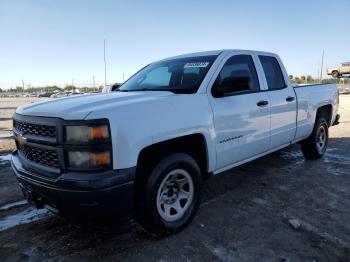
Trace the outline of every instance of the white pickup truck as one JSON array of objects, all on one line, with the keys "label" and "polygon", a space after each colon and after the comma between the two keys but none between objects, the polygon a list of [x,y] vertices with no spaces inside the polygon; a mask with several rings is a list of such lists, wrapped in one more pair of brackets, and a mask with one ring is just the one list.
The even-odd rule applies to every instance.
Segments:
[{"label": "white pickup truck", "polygon": [[336,85],[328,84],[293,87],[289,81],[287,73],[279,57],[273,53],[238,50],[222,50],[183,55],[152,63],[140,70],[114,92],[58,99],[19,107],[13,117],[13,129],[17,147],[12,156],[12,167],[25,196],[39,208],[45,207],[64,216],[103,217],[111,215],[119,223],[131,213],[143,228],[154,234],[169,234],[181,230],[193,219],[200,202],[201,182],[205,173],[214,175],[300,141],[302,151],[307,159],[319,159],[325,154],[328,141],[328,127],[338,123],[338,91]]}]

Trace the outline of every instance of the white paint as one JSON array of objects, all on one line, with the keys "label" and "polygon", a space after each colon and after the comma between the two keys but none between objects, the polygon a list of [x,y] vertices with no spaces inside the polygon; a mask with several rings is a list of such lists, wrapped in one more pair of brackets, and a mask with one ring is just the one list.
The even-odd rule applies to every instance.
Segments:
[{"label": "white paint", "polygon": [[[288,75],[279,57],[275,54],[257,51],[239,50],[225,50],[206,53],[218,56],[208,71],[198,89],[197,93],[191,94],[176,94],[165,91],[113,92],[83,96],[75,96],[17,107],[16,113],[26,115],[53,117],[57,117],[67,120],[83,120],[108,119],[110,124],[113,155],[113,168],[120,169],[133,167],[137,165],[137,160],[142,149],[157,143],[192,134],[200,134],[204,137],[208,163],[208,171],[216,174],[280,149],[308,136],[312,131],[315,121],[316,112],[319,107],[325,105],[332,105],[332,123],[338,111],[337,96],[337,86],[333,84],[317,85],[295,88],[289,83]],[[218,98],[212,96],[212,86],[224,65],[230,58],[239,55],[247,55],[251,57],[255,66],[261,92],[249,93]],[[276,58],[281,67],[286,87],[280,90],[269,90],[263,68],[258,56],[270,56]],[[186,54],[180,57],[199,57],[205,54]],[[268,105],[261,107],[256,105],[260,100],[267,101]],[[206,60],[201,63],[187,65],[189,66],[205,66]],[[294,101],[286,102],[288,96],[295,97]]]},{"label": "white paint", "polygon": [[0,219],[0,231],[3,231],[22,224],[25,224],[40,220],[48,217],[52,215],[51,214],[47,209],[38,209],[31,207],[27,209],[14,215],[11,215]]},{"label": "white paint", "polygon": [[7,204],[1,207],[0,206],[0,211],[6,210],[16,207],[24,205],[28,203],[28,201],[26,200],[22,200],[12,203]]}]

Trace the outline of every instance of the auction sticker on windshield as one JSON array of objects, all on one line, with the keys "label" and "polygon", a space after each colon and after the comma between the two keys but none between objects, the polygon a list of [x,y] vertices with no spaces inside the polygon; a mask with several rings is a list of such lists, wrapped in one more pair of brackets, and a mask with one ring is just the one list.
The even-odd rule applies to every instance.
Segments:
[{"label": "auction sticker on windshield", "polygon": [[191,63],[186,63],[184,66],[184,68],[201,67],[207,67],[209,64],[209,62],[195,62]]}]

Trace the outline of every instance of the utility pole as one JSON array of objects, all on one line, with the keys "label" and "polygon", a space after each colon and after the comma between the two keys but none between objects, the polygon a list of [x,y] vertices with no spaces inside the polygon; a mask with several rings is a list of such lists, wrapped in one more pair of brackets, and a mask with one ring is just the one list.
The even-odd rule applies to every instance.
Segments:
[{"label": "utility pole", "polygon": [[125,74],[123,72],[123,84],[125,81]]},{"label": "utility pole", "polygon": [[96,90],[95,85],[95,78],[93,74],[93,90],[96,91],[95,88]]},{"label": "utility pole", "polygon": [[321,64],[320,73],[320,82],[322,82],[322,78],[323,68],[324,54],[324,49],[322,52]]},{"label": "utility pole", "polygon": [[107,83],[106,68],[106,61],[105,48],[105,44],[106,42],[104,38],[104,64],[105,78],[105,91],[107,87]]},{"label": "utility pole", "polygon": [[25,88],[24,80],[22,78],[22,82],[23,92]]}]

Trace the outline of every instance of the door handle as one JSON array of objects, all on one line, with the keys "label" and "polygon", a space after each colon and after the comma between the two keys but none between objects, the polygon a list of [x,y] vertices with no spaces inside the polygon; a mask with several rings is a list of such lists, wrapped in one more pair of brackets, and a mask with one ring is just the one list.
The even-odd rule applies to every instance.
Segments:
[{"label": "door handle", "polygon": [[267,106],[269,102],[265,100],[260,100],[262,101],[257,102],[257,106],[262,107]]},{"label": "door handle", "polygon": [[286,99],[287,102],[291,102],[295,100],[295,97],[291,96],[288,96]]}]

